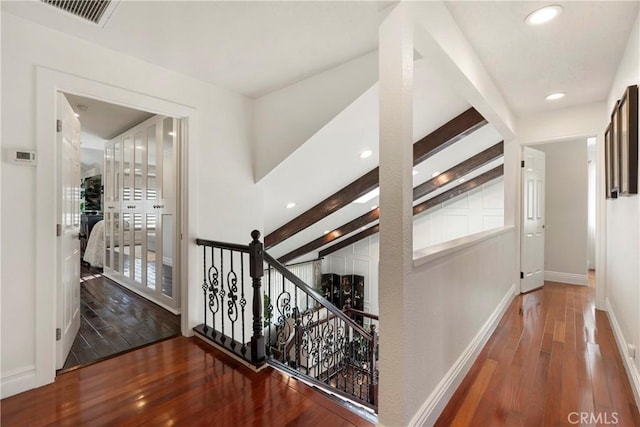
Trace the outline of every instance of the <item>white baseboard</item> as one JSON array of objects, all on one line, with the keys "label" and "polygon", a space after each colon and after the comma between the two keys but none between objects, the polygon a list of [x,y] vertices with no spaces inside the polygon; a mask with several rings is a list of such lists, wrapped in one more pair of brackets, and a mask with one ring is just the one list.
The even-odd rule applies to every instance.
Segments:
[{"label": "white baseboard", "polygon": [[635,401],[637,406],[640,406],[640,375],[635,365],[634,361],[628,354],[628,344],[623,334],[614,312],[614,311],[608,298],[605,298],[605,304],[606,310],[622,360],[634,395]]},{"label": "white baseboard", "polygon": [[2,378],[0,382],[0,398],[4,399],[4,398],[32,389],[36,387],[36,375],[35,366],[27,366],[7,373]]},{"label": "white baseboard", "polygon": [[578,285],[587,286],[588,282],[586,274],[582,275],[578,274],[561,272],[549,271],[544,271],[544,280],[562,283]]},{"label": "white baseboard", "polygon": [[475,361],[478,355],[496,328],[499,322],[517,293],[515,284],[512,284],[507,293],[467,347],[458,358],[410,421],[409,426],[432,426],[434,424]]}]

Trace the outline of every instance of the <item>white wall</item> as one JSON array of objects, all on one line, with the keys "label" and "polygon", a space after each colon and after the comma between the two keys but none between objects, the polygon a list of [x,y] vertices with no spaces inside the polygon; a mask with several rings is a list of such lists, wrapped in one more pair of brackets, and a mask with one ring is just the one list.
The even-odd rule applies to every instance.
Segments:
[{"label": "white wall", "polygon": [[376,234],[333,253],[325,257],[322,261],[322,273],[332,273],[340,275],[355,274],[362,275],[365,279],[365,288],[364,311],[375,314],[379,314],[378,295],[378,273],[379,251],[379,235]]},{"label": "white wall", "polygon": [[588,166],[586,138],[575,140],[536,145],[535,149],[545,152],[545,168],[546,172],[545,181],[545,279],[559,282],[587,285],[588,215]]},{"label": "white wall", "polygon": [[504,226],[504,181],[502,177],[439,205],[419,215],[414,216],[413,227],[413,244],[414,250],[423,248],[454,239],[494,228]]},{"label": "white wall", "polygon": [[[192,242],[195,237],[213,238],[226,241],[249,242],[251,228],[262,229],[262,195],[253,182],[250,134],[252,119],[252,102],[242,96],[98,46],[3,13],[2,18],[2,143],[20,148],[36,149],[36,67],[41,66],[112,86],[118,90],[129,90],[140,96],[167,101],[195,109],[188,148],[189,206],[190,214],[189,233],[185,238]],[[2,169],[2,248],[1,273],[3,285],[1,315],[2,325],[1,368],[3,397],[42,384],[36,365],[36,325],[38,314],[35,309],[36,292],[52,283],[36,283],[36,270],[42,260],[36,259],[36,203],[43,195],[36,192],[36,174],[37,168],[18,166],[4,163]],[[201,269],[195,256],[189,259],[189,289],[199,290]],[[198,312],[194,310],[189,317],[189,323],[195,323]]]},{"label": "white wall", "polygon": [[254,162],[255,180],[259,181],[314,134],[374,84],[378,78],[377,53],[373,52],[264,96],[255,101],[254,142],[255,157]]},{"label": "white wall", "polygon": [[[617,340],[622,346],[621,352],[636,396],[636,402],[640,404],[640,355],[633,359],[626,356],[626,343],[640,348],[640,268],[640,196],[634,195],[615,199],[607,199],[606,204],[606,293],[610,317],[613,321]],[[607,103],[607,110],[603,118],[608,121],[615,102],[619,99],[628,85],[640,84],[640,13],[630,36],[623,59],[620,64]]]},{"label": "white wall", "polygon": [[603,132],[604,121],[603,116],[607,108],[604,102],[590,104],[532,114],[519,118],[517,122],[517,130],[518,142],[522,145],[526,145],[563,140],[572,140],[581,137],[595,136]]},{"label": "white wall", "polygon": [[512,226],[487,238],[448,255],[423,264],[416,260],[410,278],[409,290],[404,306],[408,322],[405,326],[411,349],[405,353],[405,364],[411,373],[406,380],[407,413],[414,414],[410,425],[432,425],[465,375],[516,293],[516,233]]}]

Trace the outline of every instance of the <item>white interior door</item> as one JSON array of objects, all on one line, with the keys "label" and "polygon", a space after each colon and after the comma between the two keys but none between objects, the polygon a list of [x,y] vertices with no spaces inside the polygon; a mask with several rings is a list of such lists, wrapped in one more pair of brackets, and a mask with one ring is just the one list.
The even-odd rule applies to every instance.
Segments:
[{"label": "white interior door", "polygon": [[544,256],[545,234],[545,153],[528,147],[524,147],[523,154],[523,171],[522,175],[523,191],[523,215],[521,245],[521,292],[526,292],[544,286]]},{"label": "white interior door", "polygon": [[80,327],[80,243],[79,239],[80,223],[80,122],[63,94],[58,92],[57,99],[57,132],[58,178],[57,195],[58,207],[57,211],[58,257],[57,296],[56,339],[56,369],[62,368]]}]

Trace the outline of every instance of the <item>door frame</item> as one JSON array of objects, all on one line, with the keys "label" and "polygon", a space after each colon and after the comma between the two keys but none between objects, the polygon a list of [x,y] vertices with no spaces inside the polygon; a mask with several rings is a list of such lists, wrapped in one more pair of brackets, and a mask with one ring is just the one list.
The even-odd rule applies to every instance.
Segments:
[{"label": "door frame", "polygon": [[181,169],[179,184],[182,191],[176,210],[181,215],[180,235],[184,236],[179,243],[181,255],[180,260],[181,302],[181,333],[190,336],[189,319],[190,302],[188,293],[189,259],[194,259],[195,253],[194,245],[189,245],[189,236],[195,235],[194,230],[196,209],[189,209],[189,203],[195,203],[188,195],[189,184],[196,182],[196,169],[188,167],[189,157],[196,150],[189,150],[189,135],[195,135],[199,112],[195,108],[149,95],[44,67],[36,66],[36,146],[38,161],[36,172],[36,211],[35,226],[36,230],[35,285],[35,381],[37,386],[54,382],[56,374],[55,363],[56,285],[51,285],[51,277],[57,277],[57,266],[56,209],[59,202],[56,198],[57,173],[55,124],[57,107],[56,102],[56,92],[69,93],[158,114],[179,118],[182,124]]},{"label": "door frame", "polygon": [[605,300],[606,292],[606,200],[604,196],[605,178],[602,172],[605,166],[604,151],[604,130],[595,132],[579,132],[574,135],[522,142],[519,145],[517,172],[518,182],[518,210],[517,214],[518,234],[518,261],[518,275],[521,270],[521,261],[520,236],[523,225],[522,209],[524,195],[522,191],[522,173],[521,162],[523,158],[523,147],[527,146],[534,148],[538,145],[574,140],[584,138],[586,143],[586,139],[590,137],[596,137],[596,228],[595,247],[596,251],[595,258],[596,273],[595,282],[595,297],[596,309],[606,311]]}]

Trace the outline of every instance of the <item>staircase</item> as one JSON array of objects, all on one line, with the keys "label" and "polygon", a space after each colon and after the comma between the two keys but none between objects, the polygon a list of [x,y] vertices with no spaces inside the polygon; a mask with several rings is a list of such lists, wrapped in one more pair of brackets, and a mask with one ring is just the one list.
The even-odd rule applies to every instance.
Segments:
[{"label": "staircase", "polygon": [[[354,401],[375,411],[377,407],[378,360],[378,333],[373,322],[365,329],[263,250],[259,232],[255,230],[251,233],[252,243],[245,245],[197,239],[197,244],[202,247],[203,265],[202,300],[203,323],[193,329],[198,335],[258,368],[268,363],[326,391]],[[347,312],[352,313],[347,305]]]}]

